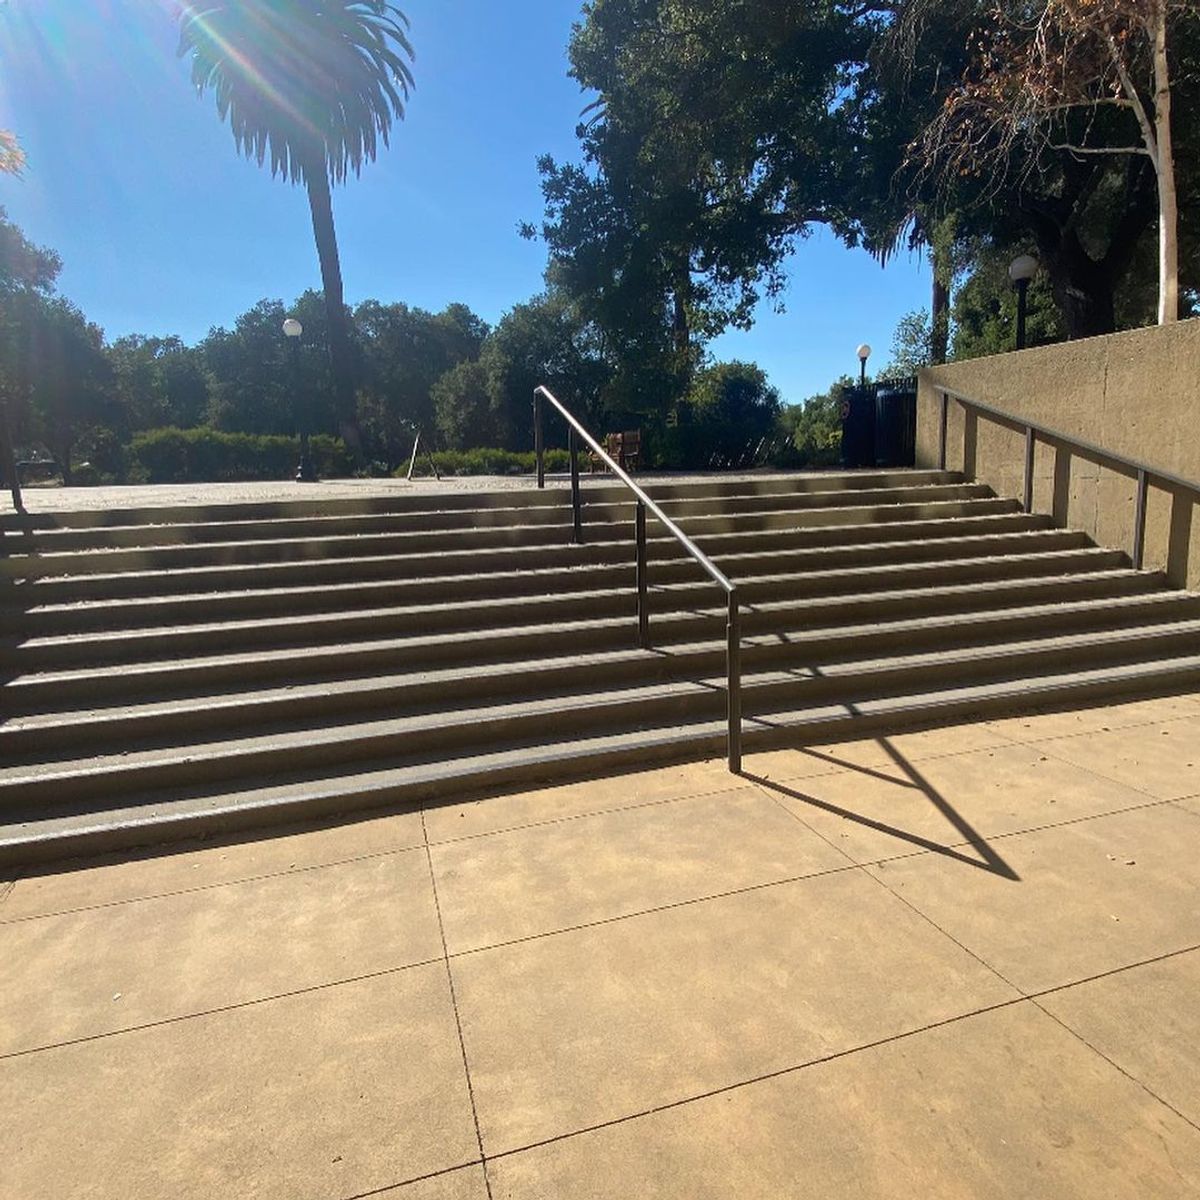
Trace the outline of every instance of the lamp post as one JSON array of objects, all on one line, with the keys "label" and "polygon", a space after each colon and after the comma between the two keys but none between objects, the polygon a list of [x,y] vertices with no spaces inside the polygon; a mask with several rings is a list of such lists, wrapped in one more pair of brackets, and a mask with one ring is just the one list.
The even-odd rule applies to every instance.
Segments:
[{"label": "lamp post", "polygon": [[865,379],[866,365],[872,351],[869,344],[863,343],[858,346],[857,350],[857,354],[860,364],[860,387],[865,386]]},{"label": "lamp post", "polygon": [[1017,309],[1016,350],[1025,349],[1026,343],[1027,292],[1030,281],[1036,273],[1039,265],[1037,259],[1031,255],[1023,254],[1013,260],[1008,269],[1009,278],[1017,290]]},{"label": "lamp post", "polygon": [[293,401],[299,427],[300,457],[295,476],[295,482],[317,482],[318,478],[310,460],[308,422],[302,411],[303,406],[299,399],[300,370],[299,365],[299,355],[300,339],[304,329],[301,322],[293,318],[287,318],[283,323],[282,329],[291,346]]}]

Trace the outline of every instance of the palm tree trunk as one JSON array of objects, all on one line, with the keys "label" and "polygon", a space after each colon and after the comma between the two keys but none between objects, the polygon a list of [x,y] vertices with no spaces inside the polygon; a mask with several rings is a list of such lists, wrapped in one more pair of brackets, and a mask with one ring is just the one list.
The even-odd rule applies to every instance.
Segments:
[{"label": "palm tree trunk", "polygon": [[327,318],[329,349],[337,412],[343,438],[356,458],[360,456],[361,444],[357,420],[353,357],[344,306],[343,289],[329,183],[323,151],[314,156],[315,161],[305,172],[305,180],[320,265]]}]

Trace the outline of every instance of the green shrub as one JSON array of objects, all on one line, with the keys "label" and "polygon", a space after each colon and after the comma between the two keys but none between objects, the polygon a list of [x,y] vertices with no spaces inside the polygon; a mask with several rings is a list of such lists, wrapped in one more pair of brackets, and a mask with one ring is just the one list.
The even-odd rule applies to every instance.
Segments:
[{"label": "green shrub", "polygon": [[98,468],[91,462],[78,463],[73,469],[71,481],[73,486],[89,487],[112,481],[111,477],[106,478]]},{"label": "green shrub", "polygon": [[[298,439],[294,437],[232,433],[200,427],[188,429],[167,428],[144,431],[135,435],[129,449],[129,475],[153,483],[216,482],[285,479],[294,475],[299,456]],[[351,458],[343,442],[329,435],[315,435],[310,440],[310,454],[318,474],[325,477],[347,476],[351,469]]]},{"label": "green shrub", "polygon": [[[537,468],[534,452],[518,452],[492,448],[476,448],[468,450],[447,450],[434,452],[433,459],[440,474],[454,476],[479,475],[516,475],[533,474]],[[545,454],[545,470],[553,474],[569,470],[569,455],[565,449],[546,449]],[[428,457],[421,453],[418,457],[414,474],[429,475]],[[406,464],[393,473],[398,477],[404,477],[409,470]],[[586,455],[580,454],[581,470],[586,470]]]}]

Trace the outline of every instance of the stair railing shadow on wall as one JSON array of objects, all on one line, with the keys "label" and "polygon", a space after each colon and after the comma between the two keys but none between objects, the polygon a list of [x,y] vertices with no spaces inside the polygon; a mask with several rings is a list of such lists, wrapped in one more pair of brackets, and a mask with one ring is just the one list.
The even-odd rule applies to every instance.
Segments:
[{"label": "stair railing shadow on wall", "polygon": [[558,399],[545,386],[538,386],[533,393],[534,437],[538,488],[545,488],[543,418],[543,401],[560,413],[567,423],[573,521],[572,541],[579,545],[583,540],[582,507],[578,458],[579,440],[583,442],[597,459],[632,492],[636,502],[635,513],[637,623],[639,645],[646,647],[650,645],[646,522],[649,511],[725,593],[727,605],[726,643],[727,691],[727,758],[730,771],[737,774],[741,771],[742,743],[740,610],[737,588],[626,472]]},{"label": "stair railing shadow on wall", "polygon": [[978,425],[980,418],[1024,434],[1022,507],[1026,513],[1033,513],[1035,462],[1039,443],[1055,450],[1051,514],[1056,524],[1064,527],[1068,522],[1073,458],[1079,458],[1133,479],[1136,483],[1130,556],[1133,567],[1140,571],[1144,566],[1148,501],[1152,486],[1168,494],[1172,504],[1167,557],[1169,574],[1187,579],[1193,510],[1200,499],[1200,483],[1026,419],[940,386],[940,413],[938,440],[939,469],[947,469],[949,413],[952,402],[963,409],[962,471],[970,478],[977,477]]}]

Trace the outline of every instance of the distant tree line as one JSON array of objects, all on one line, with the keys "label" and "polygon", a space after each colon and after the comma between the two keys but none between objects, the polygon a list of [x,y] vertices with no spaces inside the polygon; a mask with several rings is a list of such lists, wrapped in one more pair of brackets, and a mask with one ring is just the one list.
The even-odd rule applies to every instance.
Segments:
[{"label": "distant tree line", "polygon": [[[216,478],[252,476],[251,454],[265,471],[287,472],[287,454],[278,442],[302,431],[336,438],[345,424],[328,353],[326,306],[321,292],[307,291],[291,304],[267,298],[191,346],[178,337],[132,334],[110,339],[55,287],[61,264],[55,252],[33,245],[0,209],[0,391],[20,454],[53,457],[65,481],[74,480],[79,462],[89,464],[83,479],[166,478],[174,462]],[[406,464],[418,429],[430,447],[450,452],[483,447],[510,452],[509,465],[532,448],[532,393],[544,383],[598,432],[644,428],[648,461],[667,466],[696,466],[779,456],[781,401],[761,370],[745,363],[712,363],[696,372],[689,391],[665,411],[649,395],[643,408],[631,405],[600,333],[560,291],[550,291],[513,307],[493,328],[464,304],[453,303],[434,313],[404,303],[369,300],[345,309],[361,445],[346,457],[327,450],[329,468],[386,473]],[[548,418],[548,444],[565,445],[565,428]],[[304,334],[294,342],[282,333],[288,316],[300,320]],[[185,438],[160,431],[202,430],[221,436]],[[464,468],[476,460],[461,456],[446,461]]]}]

